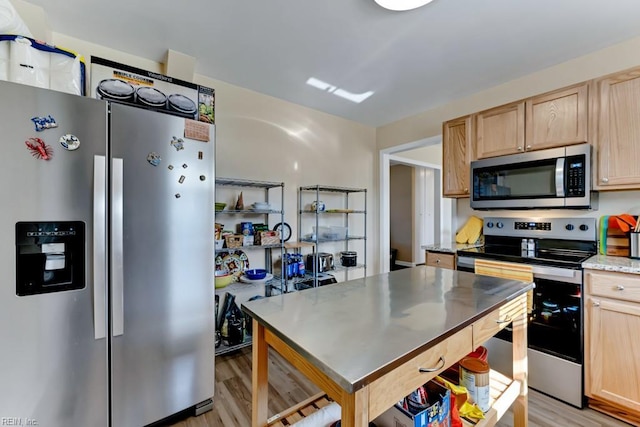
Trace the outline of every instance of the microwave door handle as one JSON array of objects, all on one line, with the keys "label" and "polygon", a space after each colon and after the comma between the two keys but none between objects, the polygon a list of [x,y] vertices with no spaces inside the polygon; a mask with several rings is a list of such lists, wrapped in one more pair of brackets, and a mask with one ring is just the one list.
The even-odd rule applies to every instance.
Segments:
[{"label": "microwave door handle", "polygon": [[565,177],[565,158],[561,157],[556,160],[555,178],[556,188],[556,196],[560,198],[565,196],[564,175]]}]

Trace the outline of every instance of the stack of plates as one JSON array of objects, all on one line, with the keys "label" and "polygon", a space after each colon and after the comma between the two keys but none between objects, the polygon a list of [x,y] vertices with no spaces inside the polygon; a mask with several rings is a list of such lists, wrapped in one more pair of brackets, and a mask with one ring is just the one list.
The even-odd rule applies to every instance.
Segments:
[{"label": "stack of plates", "polygon": [[263,283],[269,280],[273,279],[273,275],[269,273],[267,273],[267,275],[262,279],[253,280],[249,279],[243,274],[239,277],[239,281],[243,283],[249,283],[247,284],[256,283]]}]

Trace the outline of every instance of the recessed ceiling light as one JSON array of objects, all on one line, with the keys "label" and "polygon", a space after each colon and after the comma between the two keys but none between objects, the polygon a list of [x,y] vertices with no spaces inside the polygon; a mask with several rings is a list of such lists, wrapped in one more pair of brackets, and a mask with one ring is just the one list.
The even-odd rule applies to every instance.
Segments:
[{"label": "recessed ceiling light", "polygon": [[395,11],[404,11],[414,9],[425,5],[429,3],[434,0],[374,0],[377,4],[384,8]]}]

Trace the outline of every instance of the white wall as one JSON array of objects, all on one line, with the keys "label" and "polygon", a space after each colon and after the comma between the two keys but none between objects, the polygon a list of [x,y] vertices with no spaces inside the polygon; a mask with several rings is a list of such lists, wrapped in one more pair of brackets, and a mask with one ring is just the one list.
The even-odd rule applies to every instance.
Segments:
[{"label": "white wall", "polygon": [[[285,220],[291,227],[294,241],[297,235],[297,190],[300,186],[319,185],[366,188],[368,200],[367,230],[368,274],[377,273],[379,266],[373,249],[378,247],[378,215],[376,207],[378,203],[378,191],[375,128],[370,127],[239,87],[201,75],[195,75],[193,82],[214,88],[216,93],[216,176],[281,182],[285,182]],[[163,64],[145,58],[141,58],[54,32],[52,37],[54,44],[77,52],[85,56],[88,64],[91,54],[147,70],[162,73]],[[263,263],[261,254],[251,252],[249,256],[253,266],[259,267]],[[255,200],[244,200],[250,204]]]},{"label": "white wall", "polygon": [[[369,195],[368,248],[377,248],[379,224],[378,215],[378,154],[381,149],[421,140],[440,134],[443,121],[617,71],[640,64],[640,37],[560,64],[381,127],[374,129],[208,78],[204,76],[196,76],[196,82],[217,88],[218,174],[224,176],[284,180],[287,189],[286,202],[287,222],[295,228],[296,194],[295,190],[299,185],[320,184],[366,187]],[[55,44],[78,52],[86,56],[96,55],[152,71],[161,72],[163,67],[159,62],[126,54],[108,47],[92,44],[54,32],[51,41]],[[623,192],[601,193],[600,210],[595,212],[557,211],[543,211],[548,215],[597,215],[621,212],[637,213],[636,192]],[[459,219],[473,213],[468,206],[468,199],[459,199],[457,208]],[[22,16],[29,26],[31,19],[42,20],[42,16]],[[377,262],[376,257],[369,255],[369,262]],[[424,161],[435,162],[435,155]],[[379,271],[377,265],[368,271]]]},{"label": "white wall", "polygon": [[[447,104],[415,115],[378,128],[376,137],[379,150],[424,139],[441,134],[442,122],[496,106],[622,70],[640,65],[640,37],[638,37],[523,77],[477,93],[471,96],[453,101]],[[474,211],[470,209],[468,198],[458,199],[456,209],[457,222],[454,226],[454,230],[459,229],[471,214],[479,216],[583,216],[598,217],[602,215],[627,212],[634,214],[640,213],[640,206],[637,200],[639,193],[634,191],[600,192],[600,208],[596,211],[551,210],[539,211],[492,211],[488,213],[481,211]]]},{"label": "white wall", "polygon": [[438,142],[438,144],[397,153],[394,155],[401,157],[437,165],[442,165],[442,144]]}]

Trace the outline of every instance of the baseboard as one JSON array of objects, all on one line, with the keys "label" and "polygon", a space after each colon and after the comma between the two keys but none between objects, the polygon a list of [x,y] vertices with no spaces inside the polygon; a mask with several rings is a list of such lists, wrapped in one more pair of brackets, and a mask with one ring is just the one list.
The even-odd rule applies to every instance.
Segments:
[{"label": "baseboard", "polygon": [[588,406],[593,409],[636,426],[640,426],[640,413],[634,411],[627,408],[624,408],[616,404],[603,400],[595,398],[588,398]]},{"label": "baseboard", "polygon": [[403,261],[396,260],[395,263],[397,265],[405,267],[415,267],[416,265],[416,264],[411,262]]}]

